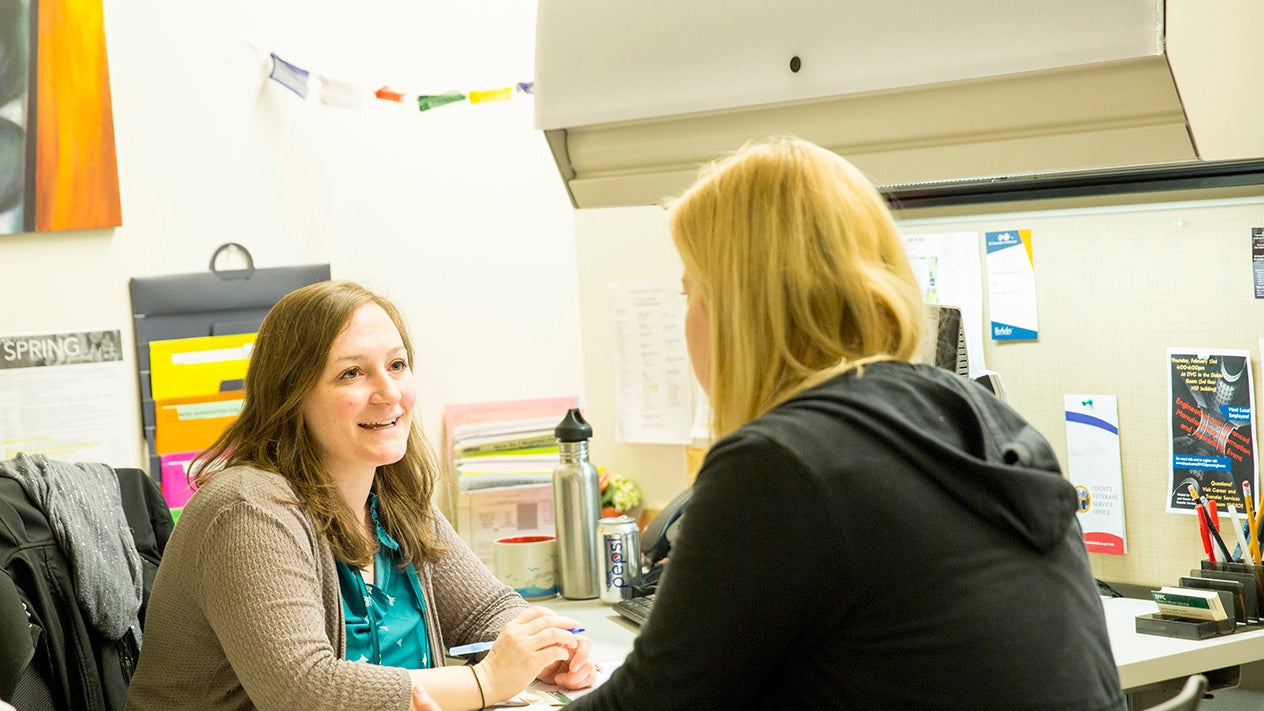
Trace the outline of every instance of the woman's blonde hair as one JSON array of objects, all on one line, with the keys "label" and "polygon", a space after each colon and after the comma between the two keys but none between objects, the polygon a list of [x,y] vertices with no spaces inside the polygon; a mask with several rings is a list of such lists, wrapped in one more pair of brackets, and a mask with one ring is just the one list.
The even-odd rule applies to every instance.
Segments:
[{"label": "woman's blonde hair", "polygon": [[669,221],[674,243],[708,310],[711,353],[710,395],[714,436],[722,437],[799,391],[846,370],[881,359],[914,360],[928,314],[896,226],[883,198],[857,169],[837,154],[793,137],[775,137],[747,146],[704,170],[697,182],[669,205]]},{"label": "woman's blonde hair", "polygon": [[[334,341],[360,307],[372,303],[383,308],[398,330],[406,350],[409,366],[414,367],[414,352],[402,315],[390,301],[350,281],[326,281],[303,287],[284,296],[265,316],[254,344],[245,381],[244,405],[240,414],[196,461],[193,471],[198,486],[206,482],[218,470],[241,463],[276,473],[287,479],[339,561],[363,567],[372,561],[379,545],[367,536],[356,513],[347,505],[320,458],[303,420],[302,405],[323,371]],[[378,496],[379,520],[400,545],[403,561],[433,561],[442,551],[436,542],[435,517],[431,503],[437,471],[435,460],[414,415],[404,457],[396,463],[377,467],[373,487]]]}]

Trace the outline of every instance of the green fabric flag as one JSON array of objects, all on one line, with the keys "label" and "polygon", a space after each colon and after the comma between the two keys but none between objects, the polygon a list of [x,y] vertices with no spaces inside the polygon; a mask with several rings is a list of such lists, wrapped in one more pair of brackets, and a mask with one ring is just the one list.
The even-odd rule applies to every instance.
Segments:
[{"label": "green fabric flag", "polygon": [[424,111],[451,103],[463,101],[467,98],[464,94],[457,92],[451,92],[438,95],[419,95],[417,99],[418,103],[419,111]]}]

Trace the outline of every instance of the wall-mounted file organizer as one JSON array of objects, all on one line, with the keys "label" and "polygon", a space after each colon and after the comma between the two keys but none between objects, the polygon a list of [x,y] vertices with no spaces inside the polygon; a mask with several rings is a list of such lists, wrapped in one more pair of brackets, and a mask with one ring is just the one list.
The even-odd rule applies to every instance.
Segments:
[{"label": "wall-mounted file organizer", "polygon": [[[264,316],[281,297],[299,287],[331,279],[329,264],[256,269],[248,249],[231,241],[216,248],[207,272],[130,279],[143,431],[149,449],[149,475],[161,484],[164,463],[170,471],[188,464],[189,453],[209,446],[215,426],[234,416],[233,407],[240,408],[240,398],[232,394],[241,390],[251,346]],[[216,262],[233,249],[244,255],[246,268],[221,271]],[[160,420],[164,429],[160,451],[157,433]],[[173,447],[193,447],[192,451],[166,451]]]}]

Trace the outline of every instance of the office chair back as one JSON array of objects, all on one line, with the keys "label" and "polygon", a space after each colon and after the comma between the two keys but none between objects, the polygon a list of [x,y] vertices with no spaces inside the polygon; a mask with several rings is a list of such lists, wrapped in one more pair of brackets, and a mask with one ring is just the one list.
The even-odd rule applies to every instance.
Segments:
[{"label": "office chair back", "polygon": [[1208,678],[1200,674],[1189,677],[1181,691],[1173,698],[1151,707],[1145,711],[1193,711],[1199,708],[1202,699],[1208,687]]}]

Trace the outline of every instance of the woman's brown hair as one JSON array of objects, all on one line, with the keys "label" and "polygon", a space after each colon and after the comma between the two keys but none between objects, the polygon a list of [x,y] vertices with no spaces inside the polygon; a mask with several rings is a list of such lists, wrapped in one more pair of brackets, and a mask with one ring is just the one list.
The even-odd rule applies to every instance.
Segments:
[{"label": "woman's brown hair", "polygon": [[[233,465],[247,465],[282,475],[289,483],[327,541],[337,559],[356,566],[368,565],[376,553],[378,543],[367,536],[356,513],[347,505],[320,458],[303,422],[302,405],[324,368],[334,340],[361,306],[374,303],[383,309],[398,329],[406,350],[409,367],[414,365],[414,352],[403,317],[390,301],[350,281],[326,281],[303,287],[284,296],[265,316],[254,344],[245,381],[244,405],[240,414],[194,464],[193,475],[200,486],[218,471]],[[406,452],[401,461],[377,467],[373,487],[378,496],[379,521],[398,543],[404,562],[432,561],[442,552],[435,539],[436,512],[431,504],[437,473],[435,459],[415,417],[411,423]]]}]

